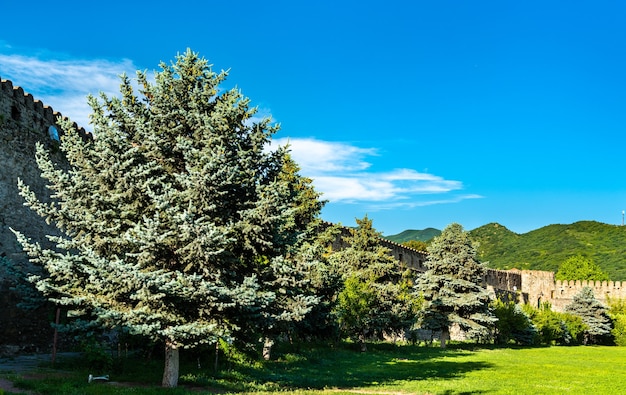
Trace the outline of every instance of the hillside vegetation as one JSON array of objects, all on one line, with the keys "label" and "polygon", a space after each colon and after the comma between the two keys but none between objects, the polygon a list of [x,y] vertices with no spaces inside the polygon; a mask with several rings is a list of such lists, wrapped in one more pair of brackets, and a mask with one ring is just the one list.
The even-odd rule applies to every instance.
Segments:
[{"label": "hillside vegetation", "polygon": [[[607,273],[613,281],[626,281],[626,227],[605,224],[593,221],[581,221],[566,225],[560,224],[550,225],[522,234],[518,234],[497,223],[491,223],[475,229],[469,232],[470,236],[478,245],[478,256],[481,261],[488,262],[488,266],[497,269],[510,269],[514,268],[536,270],[557,271],[559,265],[569,258],[578,254],[591,259]],[[422,235],[425,231],[414,231],[410,230],[386,238],[401,243],[407,240],[397,241],[401,237],[409,237],[413,235]],[[435,235],[436,229],[426,229]],[[417,240],[428,241],[429,239],[421,239],[413,238]]]},{"label": "hillside vegetation", "polygon": [[441,234],[441,230],[436,229],[432,228],[427,228],[423,230],[406,230],[396,235],[384,236],[384,238],[397,243],[403,243],[412,240],[414,240],[426,242]]},{"label": "hillside vegetation", "polygon": [[470,232],[472,239],[479,244],[478,249],[479,258],[483,261],[488,261],[490,267],[501,269],[508,269],[512,268],[556,271],[561,263],[570,257],[580,254],[593,260],[603,271],[607,272],[612,280],[626,280],[626,227],[605,224],[593,221],[582,221],[567,225],[551,225],[523,234],[517,234],[498,224],[494,223],[485,225]]}]

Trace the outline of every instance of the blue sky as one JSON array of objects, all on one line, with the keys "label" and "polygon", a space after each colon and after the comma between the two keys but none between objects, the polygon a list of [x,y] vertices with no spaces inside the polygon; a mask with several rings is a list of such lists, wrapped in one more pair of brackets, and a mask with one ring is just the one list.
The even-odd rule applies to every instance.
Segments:
[{"label": "blue sky", "polygon": [[139,2],[114,0],[103,3],[68,1],[54,3],[39,1],[20,2],[11,0],[3,2],[0,29],[0,78],[9,79],[49,105],[87,127],[86,93],[116,93],[119,74],[152,69],[190,48],[209,60],[216,70],[231,69],[226,87],[238,86],[263,115],[269,115],[282,126],[276,137],[278,143],[291,142],[294,157],[329,202],[323,212],[324,219],[350,226],[367,213],[377,229],[388,236],[406,229],[442,228],[455,221],[469,230],[495,221],[520,234],[550,224],[591,220],[620,225],[626,204],[625,154],[626,142],[626,3],[619,1],[317,1],[221,1]]}]

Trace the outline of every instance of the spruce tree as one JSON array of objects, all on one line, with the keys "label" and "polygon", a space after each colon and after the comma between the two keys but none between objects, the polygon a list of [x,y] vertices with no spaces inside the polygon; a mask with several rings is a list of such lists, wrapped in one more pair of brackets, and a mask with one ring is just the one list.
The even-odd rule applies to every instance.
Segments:
[{"label": "spruce tree", "polygon": [[215,73],[205,59],[189,50],[169,65],[162,62],[152,83],[145,72],[137,72],[138,94],[127,76],[121,76],[120,97],[88,97],[95,139],[82,139],[69,121],[64,122],[61,148],[70,163],[67,171],[55,165],[41,145],[37,146],[37,163],[49,185],[52,201],[47,203],[20,181],[19,187],[27,205],[61,229],[63,237],[49,237],[57,248],[46,249],[16,230],[16,235],[33,262],[42,266],[48,275],[31,278],[39,289],[55,302],[86,314],[85,318],[102,327],[121,327],[163,343],[167,353],[162,386],[176,387],[178,378],[178,350],[237,336],[252,327],[267,333],[285,322],[301,319],[318,299],[306,291],[307,265],[290,258],[312,230],[322,205],[309,180],[300,177],[285,148],[269,151],[269,141],[278,128],[268,119],[254,121],[255,107],[236,89],[226,90],[220,87],[228,73]]},{"label": "spruce tree", "polygon": [[380,338],[386,333],[391,334],[404,331],[414,323],[417,299],[412,296],[408,280],[408,273],[391,254],[389,249],[380,244],[380,233],[373,228],[372,221],[367,216],[361,220],[357,219],[357,229],[349,229],[350,235],[344,238],[347,248],[334,254],[329,258],[341,275],[343,280],[342,288],[337,298],[335,313],[342,331],[359,342],[363,351],[367,350],[365,340],[372,338]]},{"label": "spruce tree", "polygon": [[489,306],[489,296],[486,289],[481,285],[484,271],[483,265],[477,261],[475,249],[470,240],[468,235],[459,224],[454,223],[445,228],[443,232],[432,241],[428,248],[428,256],[425,264],[427,271],[418,277],[416,284],[416,291],[424,298],[424,304],[420,314],[420,324],[422,328],[441,332],[441,347],[445,349],[446,341],[449,337],[451,325],[457,324],[472,337],[479,338],[487,338],[496,320]]},{"label": "spruce tree", "polygon": [[583,322],[587,327],[584,336],[584,344],[595,343],[599,342],[610,337],[612,329],[612,321],[608,313],[608,309],[599,302],[595,297],[593,290],[589,287],[584,287],[581,291],[573,297],[573,301],[565,307],[565,311],[571,314],[581,317]]}]

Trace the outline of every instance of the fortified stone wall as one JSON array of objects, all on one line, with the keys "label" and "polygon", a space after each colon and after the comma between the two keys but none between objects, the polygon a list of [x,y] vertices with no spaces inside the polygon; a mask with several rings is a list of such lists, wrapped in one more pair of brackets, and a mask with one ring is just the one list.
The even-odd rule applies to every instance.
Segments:
[{"label": "fortified stone wall", "polygon": [[[29,271],[33,270],[10,228],[21,231],[29,237],[45,245],[47,241],[45,235],[57,233],[53,226],[47,225],[43,219],[23,205],[23,199],[18,195],[17,181],[18,177],[28,184],[38,197],[47,197],[46,181],[40,177],[40,173],[35,160],[35,142],[41,142],[46,147],[55,161],[61,165],[65,163],[62,155],[58,149],[58,141],[50,137],[50,128],[54,127],[58,134],[62,131],[57,122],[62,115],[24,91],[21,87],[13,85],[12,81],[0,79],[0,162],[2,166],[0,173],[0,257],[6,262]],[[14,308],[17,297],[11,290],[14,277],[9,275],[5,265],[0,265],[0,318],[0,344],[18,344],[22,347],[26,347],[45,350],[52,338],[49,322],[50,311],[25,311]]]},{"label": "fortified stone wall", "polygon": [[[584,287],[590,287],[594,292],[595,298],[606,306],[609,298],[618,299],[626,299],[626,282],[612,281],[556,281],[554,272],[533,270],[508,270],[486,269],[483,279],[483,284],[493,297],[499,297],[506,300],[516,300],[522,303],[529,303],[537,307],[546,302],[551,304],[553,310],[563,312],[565,308]],[[394,256],[411,268],[422,273],[427,269],[423,266],[428,255],[424,252],[413,250],[400,244],[394,243],[382,238],[381,243],[391,249]]]},{"label": "fortified stone wall", "polygon": [[534,287],[528,290],[530,300],[537,303],[548,302],[552,305],[552,309],[556,311],[565,311],[565,306],[571,303],[573,299],[583,288],[587,287],[591,288],[596,299],[601,303],[608,307],[608,299],[626,299],[626,283],[618,281],[583,281],[579,280],[563,281],[560,280],[554,281],[554,273],[550,272],[545,272],[533,271],[529,273],[522,272],[523,275]]},{"label": "fortified stone wall", "polygon": [[[390,254],[397,260],[401,262],[403,266],[422,272],[426,270],[424,265],[427,255],[426,253],[391,241],[383,238],[379,238],[380,244],[390,250]],[[349,246],[344,239],[350,236],[350,228],[342,226],[339,228],[341,232],[335,239],[332,246],[335,251],[340,250]],[[323,222],[322,229],[332,226],[334,225],[329,222]]]},{"label": "fortified stone wall", "polygon": [[402,245],[383,238],[380,239],[380,244],[389,249],[391,254],[406,267],[422,272],[426,270],[424,265],[427,255],[425,252],[410,248]]},{"label": "fortified stone wall", "polygon": [[577,280],[575,281],[557,280],[555,284],[555,292],[554,299],[572,299],[583,287],[589,287],[594,290],[594,294],[598,300],[605,300],[608,298],[612,298],[619,299],[626,298],[626,283],[618,281],[595,281]]},{"label": "fortified stone wall", "polygon": [[541,303],[548,302],[552,303],[551,298],[555,280],[553,272],[528,270],[518,271],[522,279],[522,292],[528,295],[528,299],[527,302],[532,305],[538,307]]},{"label": "fortified stone wall", "polygon": [[483,277],[483,285],[494,298],[497,297],[504,300],[517,300],[517,295],[522,294],[522,301],[526,301],[527,297],[522,292],[522,278],[519,272],[512,271],[500,270],[487,268]]},{"label": "fortified stone wall", "polygon": [[[58,149],[58,141],[50,137],[51,126],[58,133],[62,133],[57,121],[62,115],[24,91],[20,86],[14,86],[9,80],[0,80],[0,151],[0,160],[3,165],[0,174],[0,255],[18,263],[25,263],[25,257],[9,228],[20,230],[34,239],[45,241],[45,235],[55,231],[54,227],[46,225],[44,221],[23,204],[23,199],[18,195],[17,180],[19,178],[29,185],[38,197],[46,197],[48,193],[35,160],[35,143],[40,142],[48,149],[54,161],[61,164],[65,162],[63,156]],[[81,129],[81,133],[87,134]]]}]

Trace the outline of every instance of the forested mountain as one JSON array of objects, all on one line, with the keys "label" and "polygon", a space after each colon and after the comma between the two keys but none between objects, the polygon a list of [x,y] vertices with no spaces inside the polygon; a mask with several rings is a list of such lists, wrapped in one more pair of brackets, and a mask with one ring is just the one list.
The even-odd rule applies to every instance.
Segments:
[{"label": "forested mountain", "polygon": [[432,228],[427,228],[423,230],[406,230],[396,235],[384,236],[384,238],[397,243],[403,243],[412,240],[424,241],[425,242],[429,241],[433,238],[441,234],[441,230],[439,230]]},{"label": "forested mountain", "polygon": [[605,224],[593,221],[582,221],[566,225],[549,225],[524,234],[516,234],[501,225],[494,223],[488,224],[471,231],[470,235],[474,241],[478,243],[478,256],[483,261],[488,261],[490,267],[501,269],[508,269],[513,268],[556,271],[561,263],[571,256],[580,255],[590,258],[610,275],[611,280],[626,280],[626,227]]},{"label": "forested mountain", "polygon": [[[497,223],[491,223],[469,231],[470,236],[478,245],[478,256],[481,261],[488,262],[488,266],[497,269],[509,269],[513,268],[539,270],[556,271],[561,263],[572,256],[581,255],[591,259],[610,275],[611,280],[626,280],[626,227],[612,225],[591,221],[582,221],[571,224],[560,224],[550,225],[522,234],[518,234]],[[434,234],[431,238],[441,232],[431,227],[422,231],[408,230],[396,235],[385,237],[399,243],[412,240],[430,241],[425,235]]]}]

